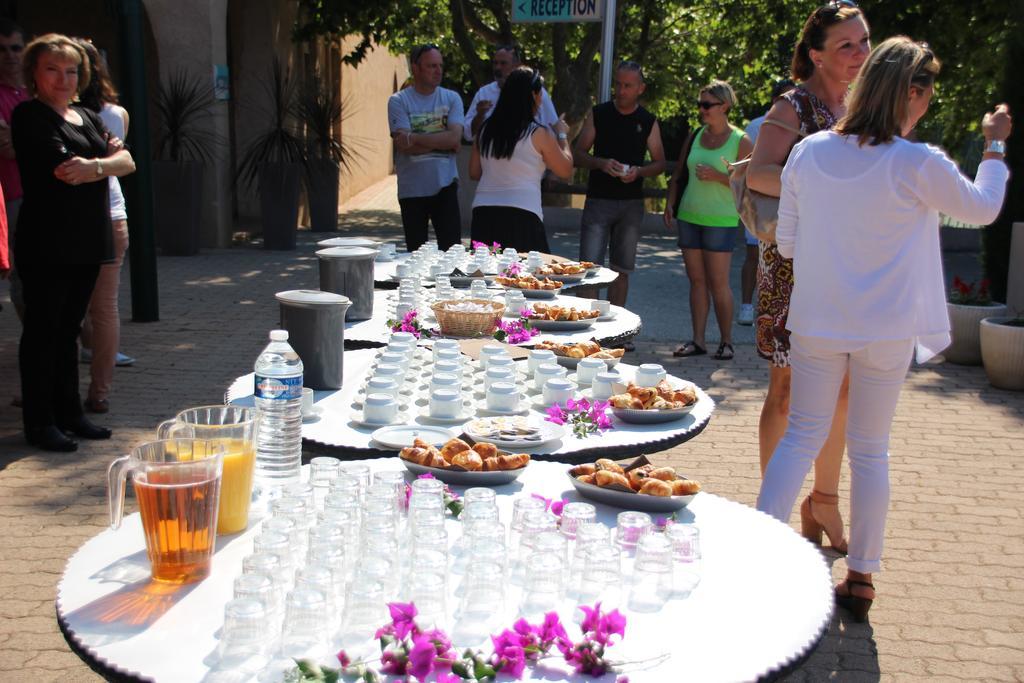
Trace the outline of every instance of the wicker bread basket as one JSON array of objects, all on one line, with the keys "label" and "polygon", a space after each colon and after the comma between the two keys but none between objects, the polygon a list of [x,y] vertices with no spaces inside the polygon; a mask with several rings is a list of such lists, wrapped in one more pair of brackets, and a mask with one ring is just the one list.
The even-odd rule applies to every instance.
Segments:
[{"label": "wicker bread basket", "polygon": [[[431,308],[437,320],[441,333],[448,336],[469,337],[474,337],[493,334],[505,310],[505,304],[481,299],[471,299],[461,301],[443,301],[435,303]],[[467,301],[491,308],[490,312],[467,312],[451,311],[446,309],[446,304],[463,303]]]}]

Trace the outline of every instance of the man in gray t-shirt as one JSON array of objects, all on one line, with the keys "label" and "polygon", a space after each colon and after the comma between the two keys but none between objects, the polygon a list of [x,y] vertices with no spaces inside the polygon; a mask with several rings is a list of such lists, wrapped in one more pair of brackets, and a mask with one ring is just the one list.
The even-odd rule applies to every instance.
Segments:
[{"label": "man in gray t-shirt", "polygon": [[439,248],[444,250],[461,240],[461,220],[458,203],[456,153],[459,147],[464,120],[464,111],[460,96],[453,91],[440,87],[443,70],[443,59],[436,46],[426,45],[414,49],[409,57],[413,84],[391,96],[388,103],[389,127],[395,147],[395,163],[398,180],[398,195],[407,247],[411,253],[428,239],[428,221],[433,225]]}]

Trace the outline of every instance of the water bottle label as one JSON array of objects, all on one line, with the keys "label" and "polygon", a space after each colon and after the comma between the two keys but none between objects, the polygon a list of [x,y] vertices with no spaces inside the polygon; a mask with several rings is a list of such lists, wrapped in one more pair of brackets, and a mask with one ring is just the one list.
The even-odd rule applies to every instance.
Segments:
[{"label": "water bottle label", "polygon": [[301,399],[303,380],[302,376],[281,378],[260,376],[256,374],[255,381],[254,394],[256,398],[267,399],[277,399],[282,400]]}]

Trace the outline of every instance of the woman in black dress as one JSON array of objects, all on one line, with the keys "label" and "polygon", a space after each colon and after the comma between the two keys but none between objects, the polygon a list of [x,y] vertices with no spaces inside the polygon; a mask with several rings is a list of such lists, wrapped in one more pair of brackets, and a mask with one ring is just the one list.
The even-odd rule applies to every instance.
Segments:
[{"label": "woman in black dress", "polygon": [[78,443],[64,433],[91,439],[110,438],[111,430],[96,426],[84,417],[78,386],[77,338],[101,264],[113,260],[113,246],[108,197],[108,178],[134,172],[134,162],[119,140],[110,138],[97,114],[72,103],[91,78],[87,58],[79,46],[67,36],[48,34],[32,41],[25,50],[24,63],[27,85],[34,98],[19,105],[12,114],[12,137],[24,190],[24,199],[16,236],[15,259],[23,280],[26,312],[19,351],[19,361],[23,392],[23,419],[27,442],[49,451],[76,451]]}]

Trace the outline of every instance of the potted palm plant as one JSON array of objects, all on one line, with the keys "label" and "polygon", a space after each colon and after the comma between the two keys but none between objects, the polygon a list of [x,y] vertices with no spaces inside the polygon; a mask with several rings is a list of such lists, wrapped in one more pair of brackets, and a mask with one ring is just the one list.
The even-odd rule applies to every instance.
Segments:
[{"label": "potted palm plant", "polygon": [[306,136],[306,185],[311,221],[311,230],[320,232],[337,230],[339,177],[342,166],[347,169],[352,155],[352,150],[336,133],[338,125],[342,122],[347,106],[342,100],[336,88],[327,87],[322,83],[319,74],[314,74],[300,91],[297,102],[297,115],[304,127]]},{"label": "potted palm plant", "polygon": [[213,90],[204,79],[179,69],[157,88],[155,100],[157,118],[156,159],[153,164],[154,217],[157,240],[164,253],[171,255],[195,255],[199,252],[204,165],[213,161],[213,151],[221,141],[209,128],[210,107],[213,102]]},{"label": "potted palm plant", "polygon": [[238,169],[238,178],[249,187],[255,186],[259,196],[263,229],[264,247],[270,249],[295,250],[301,180],[306,158],[303,144],[296,127],[296,85],[289,71],[275,58],[269,80],[264,82],[269,106],[264,112],[267,116],[267,127],[250,141]]},{"label": "potted palm plant", "polygon": [[980,342],[982,358],[985,370],[991,384],[998,388],[1012,390],[1024,390],[1024,315],[1019,310],[1015,317],[998,316],[984,318],[980,324]]},{"label": "potted palm plant", "polygon": [[1005,315],[1006,305],[992,302],[989,290],[989,283],[986,278],[976,284],[954,277],[953,285],[949,293],[947,305],[950,319],[952,343],[942,354],[948,362],[964,365],[977,365],[982,363],[980,341],[980,322],[985,318]]}]

